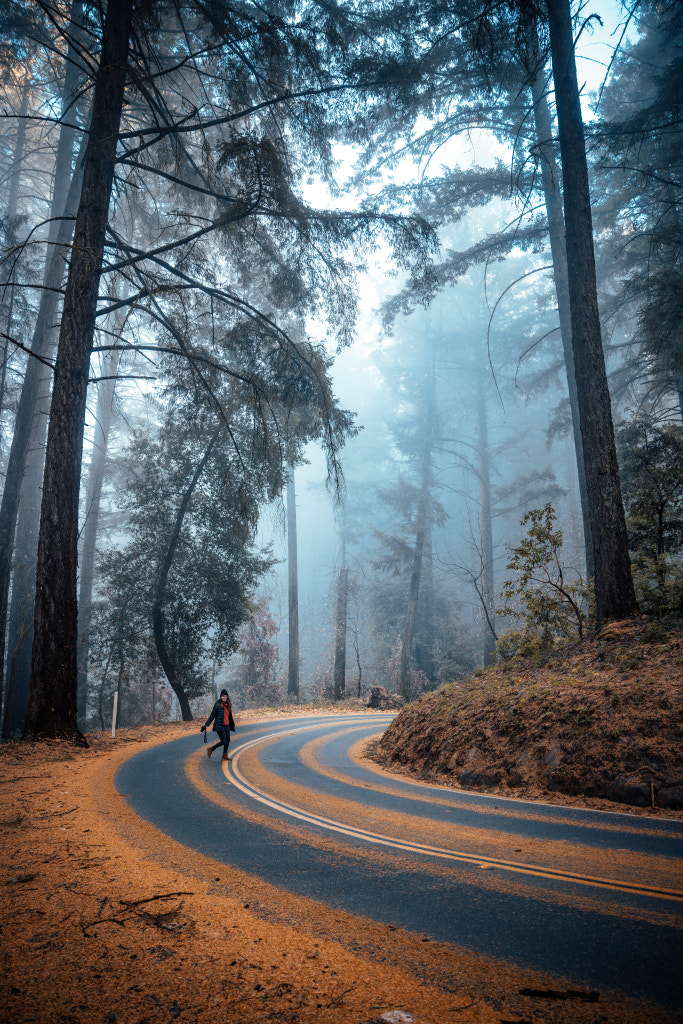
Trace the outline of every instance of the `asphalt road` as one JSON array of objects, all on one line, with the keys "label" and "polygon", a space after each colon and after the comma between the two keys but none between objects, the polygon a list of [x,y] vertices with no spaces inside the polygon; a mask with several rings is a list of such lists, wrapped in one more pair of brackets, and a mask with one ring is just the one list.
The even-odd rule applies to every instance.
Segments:
[{"label": "asphalt road", "polygon": [[355,716],[290,719],[239,727],[231,745],[232,762],[221,766],[219,751],[208,761],[200,734],[153,748],[130,758],[117,772],[116,785],[136,813],[176,840],[216,860],[240,868],[286,890],[364,916],[526,967],[558,974],[583,991],[594,990],[648,1000],[673,1009],[683,1006],[683,821],[576,809],[420,785],[372,772],[349,756],[351,746],[385,728],[391,716]]}]

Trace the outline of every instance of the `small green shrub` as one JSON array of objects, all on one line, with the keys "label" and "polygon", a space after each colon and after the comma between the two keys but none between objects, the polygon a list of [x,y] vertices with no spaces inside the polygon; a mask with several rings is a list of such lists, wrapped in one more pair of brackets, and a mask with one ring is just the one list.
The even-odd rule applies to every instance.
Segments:
[{"label": "small green shrub", "polygon": [[666,615],[683,613],[683,560],[671,554],[662,553],[655,557],[649,557],[637,552],[632,558],[632,573],[638,601],[641,612],[660,618]]},{"label": "small green shrub", "polygon": [[588,588],[577,571],[564,565],[560,556],[563,538],[562,532],[555,524],[556,516],[551,504],[547,503],[543,508],[529,510],[522,519],[521,525],[527,528],[527,534],[515,549],[506,568],[515,574],[504,582],[502,594],[505,603],[500,615],[513,617],[521,622],[521,628],[511,630],[500,638],[497,645],[497,654],[504,662],[516,657],[539,656],[551,649],[559,642],[570,642],[583,637],[588,604]]}]

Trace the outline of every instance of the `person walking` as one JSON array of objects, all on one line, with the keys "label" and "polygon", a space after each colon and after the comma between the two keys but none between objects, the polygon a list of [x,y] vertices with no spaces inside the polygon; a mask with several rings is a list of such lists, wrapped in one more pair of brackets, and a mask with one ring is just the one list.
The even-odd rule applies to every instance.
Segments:
[{"label": "person walking", "polygon": [[212,712],[205,724],[200,728],[203,733],[213,721],[213,730],[219,737],[218,742],[207,748],[207,757],[211,757],[214,750],[223,744],[223,753],[222,760],[231,761],[228,752],[230,740],[230,731],[236,731],[229,697],[227,690],[222,689],[219,699],[215,702]]}]

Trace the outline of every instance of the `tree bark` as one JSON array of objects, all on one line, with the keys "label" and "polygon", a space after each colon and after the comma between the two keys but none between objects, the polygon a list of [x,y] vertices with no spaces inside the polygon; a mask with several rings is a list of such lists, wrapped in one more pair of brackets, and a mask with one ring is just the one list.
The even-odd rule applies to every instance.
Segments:
[{"label": "tree bark", "polygon": [[[26,517],[21,539],[25,542],[17,560],[33,577],[27,581],[17,580],[17,599],[35,589],[34,576],[40,518],[31,509],[39,509],[44,447],[48,406],[49,386],[51,372],[40,359],[52,359],[53,325],[56,318],[65,265],[64,253],[70,244],[74,228],[71,218],[76,214],[83,173],[82,157],[85,153],[87,136],[84,136],[65,200],[62,184],[66,172],[68,184],[73,152],[73,130],[61,129],[55,168],[53,202],[50,215],[63,218],[51,223],[42,292],[30,350],[39,358],[29,357],[26,368],[15,420],[0,510],[0,696],[4,687],[5,651],[9,591],[16,530],[20,512]],[[14,620],[33,621],[33,604],[28,613],[18,608]],[[30,481],[24,480],[29,461],[33,464]],[[62,145],[62,133],[68,132],[66,142]]]},{"label": "tree bark", "polygon": [[105,237],[116,156],[117,139],[123,103],[133,0],[109,0],[105,18],[100,65],[96,75],[91,126],[84,163],[84,176],[65,295],[53,389],[47,445],[38,553],[31,682],[25,737],[56,736],[83,741],[77,726],[77,570],[78,504],[87,385]]},{"label": "tree bark", "polygon": [[290,472],[287,488],[287,523],[288,545],[288,623],[289,658],[288,665],[288,695],[298,702],[299,696],[299,663],[300,659],[299,642],[298,576],[297,555],[296,497],[294,473],[294,467],[290,464]]},{"label": "tree bark", "polygon": [[103,379],[100,385],[93,442],[93,449],[88,478],[81,558],[78,615],[79,632],[78,647],[78,707],[79,721],[84,722],[87,710],[87,685],[89,642],[95,555],[101,495],[104,479],[116,381],[115,377],[121,352],[113,348],[107,354],[103,369]]},{"label": "tree bark", "polygon": [[[12,594],[8,620],[8,663],[6,667],[7,693],[3,733],[4,738],[23,730],[28,702],[35,593],[35,579],[44,457],[52,380],[51,367],[37,361],[36,365],[27,370],[26,388],[22,388],[21,402],[26,404],[17,420],[20,445],[15,449],[16,466],[23,465],[18,507],[14,509],[15,526],[12,577]],[[74,224],[57,218],[75,218],[82,177],[78,166],[85,151],[85,137],[78,157],[76,170],[71,173],[77,130],[67,125],[60,130],[54,164],[52,193],[44,278],[45,287],[61,288],[66,262],[60,244],[69,245]],[[71,9],[71,21],[61,101],[62,115],[73,121],[71,110],[83,81],[84,68],[77,47],[84,40],[82,0],[74,0]],[[56,316],[59,296],[56,290],[46,296],[46,309],[41,308],[35,327],[32,348],[48,360],[52,359],[56,335],[53,325]],[[21,426],[30,412],[32,423],[28,437]],[[1,602],[4,610],[0,620],[5,623],[6,595],[2,594]]]},{"label": "tree bark", "polygon": [[599,319],[590,198],[584,135],[576,68],[569,0],[546,0],[549,28],[562,166],[571,329],[595,573],[596,622],[622,618],[638,612],[631,573],[624,511],[621,495],[610,400]]},{"label": "tree bark", "polygon": [[[12,570],[11,599],[8,612],[6,682],[6,699],[2,733],[4,739],[20,736],[23,731],[28,705],[35,594],[35,580],[44,448],[35,448],[31,443],[26,460],[26,467],[22,483],[16,523]],[[38,417],[45,404],[49,405],[49,382],[43,381],[48,392],[44,403],[42,389],[37,401],[38,409],[34,423],[38,428]]]},{"label": "tree bark", "polygon": [[179,702],[183,721],[193,721],[193,716],[186,693],[177,673],[177,667],[167,648],[165,641],[163,612],[165,589],[180,535],[184,518],[192,496],[220,432],[220,427],[214,434],[182,498],[171,533],[165,556],[158,574],[152,610],[152,620],[153,634],[158,655],[165,674]]},{"label": "tree bark", "polygon": [[541,179],[547,216],[555,287],[569,398],[584,536],[586,571],[588,578],[594,578],[594,563],[585,469],[572,339],[565,229],[560,186],[560,173],[557,163],[542,63],[540,61],[537,30],[534,26],[531,44],[531,64],[536,70],[531,82],[535,127],[540,159]]}]

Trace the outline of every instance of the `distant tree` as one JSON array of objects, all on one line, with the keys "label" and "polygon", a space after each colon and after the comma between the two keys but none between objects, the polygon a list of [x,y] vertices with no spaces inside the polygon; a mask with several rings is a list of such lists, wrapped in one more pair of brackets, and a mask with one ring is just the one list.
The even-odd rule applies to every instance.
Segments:
[{"label": "distant tree", "polygon": [[[444,311],[452,301],[458,310],[457,326],[447,322],[438,369],[442,389],[440,413],[448,425],[443,428],[437,474],[444,491],[450,490],[455,500],[466,504],[461,512],[449,511],[460,540],[450,537],[447,548],[438,555],[441,566],[473,590],[481,623],[483,665],[493,664],[498,633],[496,618],[501,552],[511,532],[516,530],[520,512],[563,495],[551,468],[542,464],[546,453],[537,446],[543,414],[538,398],[538,387],[519,378],[514,352],[538,327],[533,292],[528,301],[511,303],[511,313],[490,324],[488,312],[472,281],[460,280],[450,295],[444,294],[432,309]],[[491,270],[488,284],[497,292],[504,289],[502,282],[518,276],[512,268],[500,267],[500,273]],[[450,405],[448,397],[455,392],[459,397],[458,408]]]},{"label": "distant tree", "polygon": [[406,643],[406,623],[414,596],[414,577],[416,570],[416,537],[419,543],[418,526],[425,521],[421,518],[422,488],[406,474],[398,478],[394,485],[380,489],[375,516],[391,517],[390,527],[373,529],[379,547],[369,554],[372,573],[367,583],[367,615],[372,623],[371,637],[379,673],[407,699],[415,695],[415,685],[421,690],[463,675],[473,664],[471,645],[463,630],[457,601],[450,588],[433,575],[432,532],[443,527],[445,511],[435,495],[431,494],[430,508],[422,542],[418,592],[412,631],[410,678],[417,680],[406,687],[403,652],[408,650]]},{"label": "distant tree", "polygon": [[290,465],[287,487],[287,498],[288,590],[288,698],[295,701],[299,700],[299,673],[300,663],[299,628],[298,571],[296,509],[296,489],[293,465]]},{"label": "distant tree", "polygon": [[346,561],[346,540],[342,536],[342,542],[339,566],[337,570],[337,580],[335,604],[335,634],[334,657],[334,697],[336,701],[345,699],[346,693],[346,656],[349,589],[349,568]]},{"label": "distant tree", "polygon": [[[154,441],[142,434],[135,437],[129,449],[127,477],[119,501],[128,513],[129,544],[104,554],[100,563],[101,589],[121,596],[112,605],[106,632],[114,644],[122,636],[152,635],[160,665],[180,704],[183,720],[192,719],[190,700],[208,689],[212,659],[223,659],[238,646],[238,630],[250,611],[250,597],[261,575],[271,567],[272,560],[254,549],[254,531],[258,516],[257,495],[245,488],[239,474],[239,464],[223,427],[208,432],[206,422],[192,429],[168,416],[161,436]],[[129,650],[138,656],[137,642]]]},{"label": "distant tree", "polygon": [[115,552],[107,552],[104,562],[107,586],[105,598],[93,602],[91,613],[91,641],[89,647],[89,664],[88,683],[78,717],[86,729],[105,729],[111,721],[111,711],[114,692],[118,693],[118,718],[129,725],[166,719],[175,697],[166,683],[154,644],[144,591],[140,588],[140,572],[146,568]]},{"label": "distant tree", "polygon": [[243,624],[239,633],[239,650],[241,654],[241,664],[238,670],[236,679],[241,698],[249,706],[275,706],[283,700],[279,675],[280,659],[278,647],[275,640],[278,630],[276,623],[268,607],[267,597],[261,596],[253,605],[250,616]]},{"label": "distant tree", "polygon": [[[393,389],[401,398],[402,412],[392,423],[393,442],[402,463],[399,479],[392,486],[379,489],[379,497],[391,511],[399,529],[375,531],[385,551],[373,559],[373,568],[401,579],[405,588],[403,620],[399,626],[402,639],[399,691],[405,699],[409,698],[415,634],[421,595],[423,615],[430,615],[429,600],[434,594],[424,588],[425,569],[431,564],[432,530],[435,522],[443,523],[445,513],[435,496],[434,462],[439,432],[433,339],[430,334],[428,350],[416,352],[413,338],[409,337],[402,346],[397,346],[393,369]],[[433,641],[427,634],[422,645],[422,665],[415,666],[420,670],[431,660],[429,654]]]},{"label": "distant tree", "polygon": [[401,653],[400,685],[399,690],[401,696],[408,699],[410,691],[411,660],[420,588],[423,579],[425,563],[431,559],[431,542],[427,547],[426,542],[431,536],[430,529],[434,514],[432,509],[433,471],[433,450],[436,434],[435,364],[432,353],[426,372],[422,405],[422,434],[418,459],[419,469],[419,496],[416,513],[414,546],[412,556],[408,601]]},{"label": "distant tree", "polygon": [[481,568],[477,583],[477,592],[481,601],[483,617],[484,648],[483,653],[485,666],[492,664],[495,657],[495,627],[496,605],[494,586],[493,508],[492,502],[491,463],[491,452],[489,447],[486,396],[482,378],[482,368],[480,364],[476,379],[476,411],[477,421],[476,470],[479,482],[480,502],[480,540]]},{"label": "distant tree", "polygon": [[110,430],[113,412],[116,378],[120,355],[116,349],[110,349],[102,363],[102,379],[99,390],[95,421],[92,452],[86,491],[85,516],[82,533],[81,559],[80,564],[78,620],[79,625],[78,674],[78,709],[85,709],[85,692],[87,683],[91,604],[94,581],[96,544],[98,534],[100,506],[105,473]]},{"label": "distant tree", "polygon": [[[564,350],[574,356],[568,372],[572,402],[575,394],[585,475],[585,499],[591,547],[586,560],[594,574],[597,618],[619,618],[637,611],[628,555],[628,544],[621,497],[609,393],[598,311],[585,140],[575,60],[573,25],[569,0],[547,0],[540,4],[492,5],[481,1],[449,9],[435,3],[385,13],[387,34],[395,31],[397,40],[414,39],[414,45],[404,63],[407,97],[399,97],[390,125],[384,127],[383,145],[372,149],[375,169],[386,163],[395,165],[407,151],[426,159],[456,134],[477,127],[489,128],[499,139],[513,140],[515,151],[514,171],[522,192],[528,194],[534,184],[524,172],[528,157],[518,142],[525,137],[528,117],[519,101],[525,88],[538,85],[549,49],[551,54],[561,157],[571,341]],[[511,243],[533,248],[543,244],[547,225],[535,215],[522,227],[517,216],[505,230],[479,240],[464,252],[454,252],[409,284],[390,312],[429,300],[437,289],[463,275],[474,263],[495,261],[510,254]],[[412,188],[442,223],[460,218],[468,203],[482,205],[501,192],[501,181],[494,168],[486,175],[477,167],[470,174],[455,173],[427,183],[427,189]],[[533,144],[538,162],[548,158],[548,132],[538,119]],[[405,149],[394,144],[397,123],[410,140]],[[418,113],[428,120],[425,132],[415,130]],[[386,200],[405,195],[405,190],[387,189]],[[424,50],[419,75],[408,73]],[[558,254],[559,231],[553,231],[553,247]],[[556,265],[556,282],[561,284],[562,270]],[[536,110],[540,113],[540,93],[536,87]],[[401,63],[400,44],[396,42],[397,63]],[[534,46],[529,48],[532,19]]]},{"label": "distant tree", "polygon": [[642,414],[632,422],[623,424],[617,432],[628,531],[638,595],[643,610],[658,615],[671,611],[683,612],[683,431],[680,426],[656,424],[650,416]]},{"label": "distant tree", "polygon": [[641,397],[663,409],[674,404],[683,419],[683,131],[681,124],[683,105],[680,84],[683,73],[683,10],[680,4],[661,4],[643,0],[634,11],[639,34],[631,45],[624,45],[616,56],[614,70],[601,96],[599,125],[593,129],[593,144],[597,147],[596,162],[597,186],[601,191],[596,217],[600,232],[602,265],[607,265],[606,304],[614,325],[623,327],[627,357],[622,363],[617,379],[620,386],[635,384]]}]

